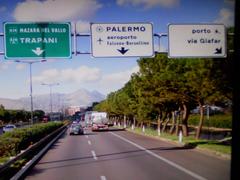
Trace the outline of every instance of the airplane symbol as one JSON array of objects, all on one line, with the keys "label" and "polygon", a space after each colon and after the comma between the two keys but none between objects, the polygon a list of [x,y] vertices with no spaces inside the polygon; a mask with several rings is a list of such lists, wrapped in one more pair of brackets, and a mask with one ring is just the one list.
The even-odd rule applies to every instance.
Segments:
[{"label": "airplane symbol", "polygon": [[99,42],[100,46],[101,44],[101,43],[104,41],[100,38],[96,41]]}]

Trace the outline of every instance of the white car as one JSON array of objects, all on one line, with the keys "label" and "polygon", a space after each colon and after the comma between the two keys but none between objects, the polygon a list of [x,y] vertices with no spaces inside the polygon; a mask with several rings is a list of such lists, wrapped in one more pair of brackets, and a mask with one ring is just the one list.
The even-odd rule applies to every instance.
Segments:
[{"label": "white car", "polygon": [[12,124],[9,124],[3,127],[3,133],[13,131],[16,127],[16,126]]}]

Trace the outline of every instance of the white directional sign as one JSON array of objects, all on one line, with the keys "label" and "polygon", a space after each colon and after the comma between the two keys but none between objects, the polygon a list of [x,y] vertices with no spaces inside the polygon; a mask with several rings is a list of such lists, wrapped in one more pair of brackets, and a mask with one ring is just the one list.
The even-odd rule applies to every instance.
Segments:
[{"label": "white directional sign", "polygon": [[145,57],[154,55],[153,44],[153,27],[151,23],[129,23],[109,24],[103,23],[97,24],[91,24],[91,29],[92,53],[93,57],[136,57],[140,56]]},{"label": "white directional sign", "polygon": [[225,29],[224,25],[216,24],[187,24],[183,25],[179,24],[170,24],[168,27],[169,45],[169,49],[168,56],[172,58],[183,57],[220,57],[226,57],[226,36]]}]

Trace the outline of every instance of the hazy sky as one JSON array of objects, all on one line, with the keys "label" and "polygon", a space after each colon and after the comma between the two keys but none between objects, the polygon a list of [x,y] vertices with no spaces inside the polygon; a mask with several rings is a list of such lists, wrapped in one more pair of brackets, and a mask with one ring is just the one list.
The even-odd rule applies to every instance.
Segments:
[{"label": "hazy sky", "polygon": [[[42,21],[47,22],[51,22],[55,21],[62,22],[75,22],[79,32],[89,32],[89,22],[102,23],[121,23],[148,22],[153,23],[153,29],[154,33],[167,33],[167,28],[169,23],[224,23],[227,27],[233,26],[234,20],[234,0],[202,0],[198,1],[194,0],[10,0],[0,0],[0,32],[3,32],[3,23],[19,21],[36,22]],[[49,92],[49,88],[40,84],[43,83],[61,83],[53,88],[53,92],[65,93],[69,93],[81,88],[89,90],[96,90],[106,95],[110,92],[121,88],[129,79],[132,73],[138,71],[137,58],[94,58],[89,55],[73,55],[71,59],[52,60],[42,63],[35,63],[33,66],[33,94],[44,94]],[[17,63],[11,60],[5,60],[4,56],[0,56],[0,80],[1,84],[0,93],[0,97],[5,98],[16,98],[29,96],[29,67],[27,64]],[[83,51],[90,51],[90,38],[86,37],[78,39],[78,50]],[[166,50],[167,44],[167,38],[163,42],[162,50]],[[3,51],[3,36],[0,39],[0,51]],[[155,49],[160,48],[155,43]]]}]

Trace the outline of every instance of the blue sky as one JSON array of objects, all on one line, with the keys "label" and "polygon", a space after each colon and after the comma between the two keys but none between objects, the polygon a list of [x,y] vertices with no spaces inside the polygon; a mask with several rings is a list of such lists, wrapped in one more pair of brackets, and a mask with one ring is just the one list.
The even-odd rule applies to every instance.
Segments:
[{"label": "blue sky", "polygon": [[[89,32],[89,22],[101,23],[128,22],[152,22],[154,33],[166,33],[168,23],[224,23],[227,27],[233,26],[234,18],[234,0],[203,0],[199,1],[191,0],[67,0],[0,0],[0,32],[3,32],[3,22],[13,22],[18,21],[37,22],[41,21],[48,22],[56,21],[61,22],[77,22],[78,32]],[[49,88],[40,84],[43,83],[58,83],[61,85],[53,87],[53,92],[64,93],[70,93],[82,88],[92,91],[96,90],[106,95],[111,92],[121,88],[129,79],[132,73],[138,71],[137,62],[137,58],[94,58],[89,55],[82,55],[74,56],[73,54],[72,59],[65,59],[61,60],[53,59],[43,63],[37,63],[33,64],[33,95],[49,93]],[[19,63],[9,60],[5,60],[4,56],[0,56],[0,80],[1,84],[0,93],[0,98],[10,98],[15,99],[21,97],[29,96],[29,67],[27,64]],[[78,43],[78,50],[85,51],[90,51],[90,38],[79,38]],[[165,39],[161,50],[166,50],[167,44],[167,39]],[[3,51],[3,36],[0,39],[0,51]],[[154,48],[158,48],[157,43]]]}]

